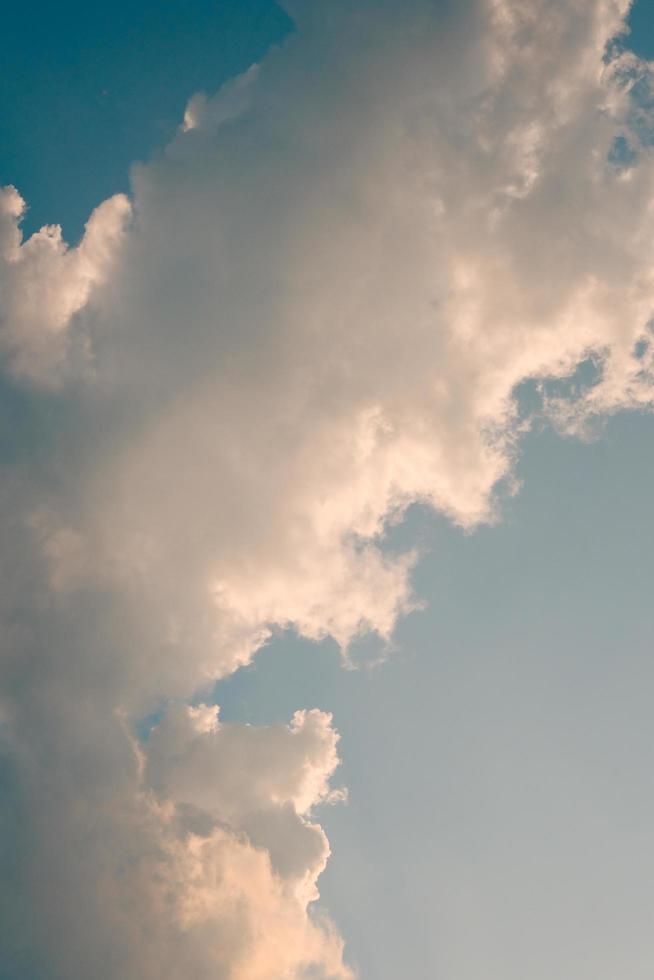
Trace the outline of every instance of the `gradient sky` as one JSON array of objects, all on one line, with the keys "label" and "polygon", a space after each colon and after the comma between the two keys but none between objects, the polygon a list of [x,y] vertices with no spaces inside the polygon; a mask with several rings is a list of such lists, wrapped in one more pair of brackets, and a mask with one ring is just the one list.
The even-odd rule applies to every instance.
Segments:
[{"label": "gradient sky", "polygon": [[[654,965],[654,745],[651,566],[654,543],[654,419],[615,400],[593,420],[590,437],[539,412],[515,456],[516,494],[509,493],[504,472],[494,521],[470,519],[475,503],[446,501],[443,515],[414,499],[402,524],[391,527],[380,548],[391,556],[415,547],[422,552],[411,579],[424,608],[401,615],[387,643],[356,637],[350,651],[360,669],[345,669],[335,640],[312,638],[311,614],[305,628],[274,626],[272,637],[248,664],[211,686],[150,691],[136,702],[130,720],[145,742],[170,703],[219,703],[221,720],[241,726],[284,726],[299,708],[332,712],[341,761],[331,785],[348,789],[348,802],[318,807],[333,852],[319,880],[321,900],[345,941],[345,958],[364,980],[647,980]],[[295,31],[290,15],[265,1],[119,4],[107,9],[72,3],[7,9],[4,28],[8,51],[0,95],[0,183],[15,185],[27,202],[24,233],[57,221],[69,243],[78,242],[91,210],[110,195],[129,192],[132,163],[154,161],[135,178],[150,222],[163,192],[173,189],[185,157],[162,154],[176,136],[188,100],[199,90],[210,95]],[[3,376],[0,439],[8,484],[24,459],[39,488],[32,513],[42,514],[61,468],[87,459],[78,481],[56,502],[56,517],[93,534],[97,502],[137,399],[130,387],[118,406],[112,376],[136,361],[148,393],[138,426],[149,426],[174,373],[200,378],[194,359],[161,328],[162,363],[147,337],[121,355],[91,319],[90,335],[111,368],[97,404],[72,386],[56,392],[42,383],[40,362],[27,380],[9,365]],[[29,940],[0,953],[1,980],[53,980],[69,976],[49,933],[48,888],[31,893],[9,860],[13,894],[0,900]],[[22,700],[29,670],[46,670],[38,655],[24,673],[13,668],[15,611],[5,618],[9,654],[0,709],[10,720],[50,699],[65,715],[67,669],[40,698]],[[108,600],[96,597],[82,604],[52,645],[93,635]],[[632,10],[630,47],[642,57],[654,56],[654,11],[642,0]],[[26,845],[49,867],[48,842],[19,844],[18,806],[1,813],[7,853]],[[177,257],[183,271],[163,272],[161,307],[174,302],[173,293],[198,255],[186,237]],[[236,377],[261,337],[247,330],[247,309],[239,338],[225,353]],[[233,972],[227,960],[210,969],[189,960],[198,977],[282,980],[275,972]],[[299,55],[288,78],[261,104],[274,115],[308,68]],[[283,980],[329,980],[346,974],[307,964],[288,969]],[[248,270],[261,306],[277,301],[258,259]],[[268,219],[264,194],[244,220],[244,247]],[[431,4],[435,33],[466,31],[442,5]],[[96,977],[108,980],[125,968],[84,949]],[[15,539],[3,531],[9,566],[20,564],[19,582],[35,577],[31,561],[10,553]],[[286,161],[272,148],[271,128],[261,140],[273,180]],[[70,546],[46,526],[42,544],[48,558]],[[184,426],[221,408],[217,398],[182,416]],[[171,598],[166,581],[152,604],[152,615]],[[44,806],[49,797],[27,792],[20,806]],[[106,418],[111,431],[97,452],[91,447]],[[237,220],[228,212],[231,242],[240,256]],[[70,782],[85,799],[83,762]],[[109,524],[108,535],[136,533],[132,524]],[[257,480],[263,497],[269,490],[265,457]],[[140,468],[128,491],[145,496]],[[98,650],[111,645],[113,634],[102,625]],[[36,749],[23,760],[26,771],[38,771]],[[92,885],[74,881],[71,904]],[[189,537],[205,533],[187,513]],[[288,122],[290,130],[307,111],[303,104]],[[298,164],[298,194],[309,193]],[[196,171],[202,187],[213,162]],[[380,5],[379,24],[397,3]],[[257,567],[242,587],[250,596]],[[138,249],[135,262],[152,272]],[[333,164],[329,132],[326,170]],[[93,913],[81,928],[93,933]],[[203,222],[201,198],[193,220]],[[17,523],[7,503],[7,526]],[[190,282],[201,291],[203,272]],[[22,920],[39,920],[30,933]],[[233,767],[248,767],[237,753]],[[109,848],[102,861],[118,860]]]}]

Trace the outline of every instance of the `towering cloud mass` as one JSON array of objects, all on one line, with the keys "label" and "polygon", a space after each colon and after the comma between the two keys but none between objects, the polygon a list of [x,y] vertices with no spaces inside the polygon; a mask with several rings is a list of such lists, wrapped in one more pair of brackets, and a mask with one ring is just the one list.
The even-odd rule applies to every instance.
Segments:
[{"label": "towering cloud mass", "polygon": [[[338,760],[330,717],[300,710],[289,725],[266,728],[221,724],[216,708],[197,705],[210,683],[248,662],[276,624],[293,626],[307,638],[334,637],[344,650],[363,631],[390,638],[397,618],[414,606],[409,577],[416,556],[388,554],[383,533],[414,501],[426,502],[466,528],[493,517],[495,489],[510,480],[519,439],[531,421],[519,398],[520,386],[531,382],[541,412],[573,432],[598,415],[652,403],[653,151],[651,67],[628,52],[621,37],[628,0],[476,0],[448,6],[429,0],[291,0],[298,31],[259,65],[212,97],[194,96],[176,138],[157,159],[133,172],[131,201],[119,195],[97,208],[78,247],[67,249],[55,227],[21,241],[22,200],[12,187],[0,199],[0,339],[6,381],[35,425],[30,446],[8,447],[3,464],[0,719],[0,973],[15,978],[330,980],[349,977],[339,937],[314,902],[329,847],[312,809],[335,797],[328,784]],[[138,719],[168,704],[148,739],[136,738]]]}]

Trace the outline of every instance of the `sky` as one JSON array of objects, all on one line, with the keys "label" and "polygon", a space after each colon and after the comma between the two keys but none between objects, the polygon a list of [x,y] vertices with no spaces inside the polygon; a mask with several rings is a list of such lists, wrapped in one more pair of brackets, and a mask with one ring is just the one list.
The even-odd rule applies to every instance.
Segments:
[{"label": "sky", "polygon": [[197,978],[201,980],[551,980],[650,980],[654,885],[651,557],[654,541],[652,262],[654,16],[646,3],[617,0],[310,0],[197,3],[17,8],[5,12],[7,54],[0,93],[0,536],[0,980]]}]

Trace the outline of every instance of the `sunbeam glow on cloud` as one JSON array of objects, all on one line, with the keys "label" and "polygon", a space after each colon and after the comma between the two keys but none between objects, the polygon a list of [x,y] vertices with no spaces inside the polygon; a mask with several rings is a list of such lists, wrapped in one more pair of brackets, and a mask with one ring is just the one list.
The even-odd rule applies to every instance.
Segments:
[{"label": "sunbeam glow on cloud", "polygon": [[[343,650],[369,630],[390,641],[397,619],[418,605],[410,581],[417,554],[390,554],[383,537],[415,501],[428,504],[466,529],[496,519],[498,489],[511,486],[521,437],[531,424],[515,393],[527,381],[540,393],[537,411],[579,434],[591,420],[626,408],[651,407],[654,195],[652,68],[624,46],[627,0],[476,0],[444,7],[430,0],[288,0],[298,31],[258,65],[211,97],[195,95],[174,139],[152,163],[134,167],[131,193],[99,204],[79,245],[67,249],[56,227],[21,241],[22,198],[11,186],[0,197],[0,339],[5,375],[60,421],[50,443],[3,468],[0,745],[7,789],[0,803],[0,826],[13,827],[0,889],[0,949],[46,978],[328,980],[351,978],[337,931],[317,905],[317,882],[330,850],[313,810],[343,797],[329,786],[338,761],[331,717],[300,709],[288,726],[223,725],[215,707],[198,706],[212,681],[249,662],[277,626],[292,626],[306,638],[334,637]],[[139,718],[167,704],[147,740],[134,735]],[[577,368],[593,363],[588,383],[577,383]]]}]

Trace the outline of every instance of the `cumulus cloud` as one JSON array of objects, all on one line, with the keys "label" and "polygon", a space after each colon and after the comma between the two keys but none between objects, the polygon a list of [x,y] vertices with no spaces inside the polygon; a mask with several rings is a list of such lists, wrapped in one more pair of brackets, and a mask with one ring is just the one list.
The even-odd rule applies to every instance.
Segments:
[{"label": "cumulus cloud", "polygon": [[47,386],[59,384],[66,359],[73,360],[71,329],[74,315],[91,303],[95,288],[105,283],[111,274],[114,255],[119,250],[131,206],[125,195],[117,195],[101,204],[90,217],[83,237],[77,248],[69,249],[63,240],[60,225],[45,226],[23,243],[19,225],[25,209],[25,203],[16,189],[10,186],[0,190],[0,276],[1,308],[3,328],[1,338],[9,368],[14,375]]},{"label": "cumulus cloud", "polygon": [[257,728],[218,722],[218,709],[204,706],[198,709],[175,708],[168,711],[151,738],[147,754],[147,777],[157,793],[189,808],[191,813],[210,814],[215,821],[237,832],[245,829],[251,841],[268,852],[273,867],[281,879],[307,900],[317,897],[315,880],[324,867],[328,853],[326,837],[320,827],[308,819],[316,803],[334,798],[329,786],[329,778],[337,765],[336,738],[329,716],[317,710],[297,712],[291,724]]},{"label": "cumulus cloud", "polygon": [[[651,66],[628,52],[622,39],[627,0],[476,0],[453,6],[422,0],[293,1],[297,32],[258,66],[211,98],[195,96],[175,139],[155,160],[133,172],[131,200],[116,196],[97,208],[78,247],[67,250],[57,230],[45,229],[22,244],[18,227],[23,205],[13,188],[2,194],[1,341],[12,383],[28,386],[37,412],[58,404],[63,423],[53,443],[8,468],[2,532],[20,567],[5,559],[2,611],[7,644],[1,696],[8,792],[2,816],[20,842],[6,858],[13,890],[30,897],[31,917],[9,901],[7,943],[17,964],[26,950],[44,951],[43,976],[89,977],[207,976],[255,980],[347,977],[339,938],[312,908],[329,847],[311,809],[329,799],[337,743],[327,716],[300,712],[289,727],[253,728],[223,725],[214,710],[185,707],[208,683],[249,661],[277,625],[292,625],[307,638],[334,637],[344,650],[363,631],[389,639],[398,618],[416,606],[409,578],[417,555],[388,553],[383,535],[413,501],[427,503],[467,529],[495,517],[497,487],[510,480],[521,435],[531,423],[519,404],[519,386],[530,383],[544,395],[538,410],[574,432],[598,415],[652,404],[652,189]],[[170,705],[144,747],[133,741],[132,724],[164,699]],[[575,374],[583,363],[594,366],[588,383]]]},{"label": "cumulus cloud", "polygon": [[[121,741],[107,722],[80,716],[56,728],[55,745],[23,736],[6,754],[7,787],[13,790],[0,804],[7,853],[3,853],[2,965],[5,975],[138,978],[183,977],[267,980],[271,977],[352,980],[342,960],[342,942],[326,917],[309,909],[329,852],[324,832],[311,819],[311,807],[327,797],[327,781],[336,764],[335,737],[329,717],[317,711],[297,714],[291,725],[268,729],[237,725],[203,727],[201,709],[171,708],[152,736],[151,746],[144,750],[126,735]],[[12,811],[22,807],[25,823],[11,826]]]}]

